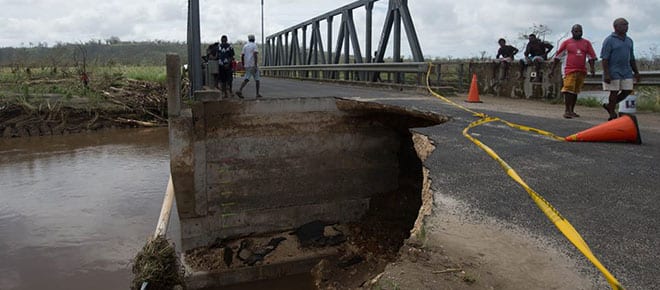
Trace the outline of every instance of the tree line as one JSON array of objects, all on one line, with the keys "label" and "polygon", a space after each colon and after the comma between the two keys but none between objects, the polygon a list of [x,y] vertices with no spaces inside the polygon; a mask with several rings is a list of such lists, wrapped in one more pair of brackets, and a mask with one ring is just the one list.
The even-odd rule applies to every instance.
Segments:
[{"label": "tree line", "polygon": [[[58,43],[51,47],[44,43],[32,44],[28,47],[15,48],[11,47],[0,48],[0,67],[11,67],[15,69],[28,68],[51,68],[122,65],[135,66],[164,66],[166,53],[176,53],[180,55],[183,63],[187,63],[187,46],[185,42],[175,42],[158,40],[150,41],[121,41],[117,36],[104,40],[93,40],[77,43]],[[660,69],[660,56],[657,46],[653,46],[648,53],[643,52],[638,55],[638,64],[642,70],[655,70]],[[425,57],[430,61],[451,62],[489,61],[488,51],[481,51],[479,56],[469,58],[435,57]],[[543,37],[551,31],[546,25],[535,25],[528,30]],[[239,50],[245,42],[239,41],[233,44],[235,50]],[[527,33],[520,33],[518,40],[525,40]],[[209,44],[202,44],[202,54]]]},{"label": "tree line", "polygon": [[187,58],[187,47],[185,42],[152,41],[136,42],[123,42],[117,39],[110,39],[113,41],[90,41],[83,43],[60,43],[51,47],[44,45],[17,48],[11,47],[0,48],[0,67],[24,68],[67,67],[77,67],[85,63],[90,66],[102,66],[123,65],[142,66],[165,65],[165,54],[170,53],[178,53],[185,62]]}]

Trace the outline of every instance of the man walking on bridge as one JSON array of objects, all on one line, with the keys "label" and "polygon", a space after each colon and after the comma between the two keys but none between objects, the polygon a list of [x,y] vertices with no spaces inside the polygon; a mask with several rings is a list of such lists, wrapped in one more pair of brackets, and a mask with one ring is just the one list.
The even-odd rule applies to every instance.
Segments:
[{"label": "man walking on bridge", "polygon": [[254,78],[256,85],[256,98],[262,97],[259,92],[260,88],[260,77],[258,67],[258,48],[255,42],[255,36],[251,34],[248,37],[248,43],[244,46],[242,50],[241,61],[245,69],[245,78],[236,94],[239,98],[243,98],[242,90],[248,83],[250,78]]},{"label": "man walking on bridge", "polygon": [[603,89],[610,92],[608,104],[602,104],[609,114],[609,120],[616,118],[617,114],[614,111],[616,104],[624,100],[633,91],[633,77],[638,83],[640,79],[640,75],[636,64],[633,47],[633,42],[631,38],[627,36],[628,26],[628,21],[623,18],[618,18],[613,22],[614,32],[604,40],[601,52],[602,65],[603,71]]},{"label": "man walking on bridge", "polygon": [[572,38],[562,42],[556,53],[550,74],[551,79],[557,65],[565,52],[566,58],[564,72],[563,85],[561,92],[565,99],[565,109],[564,118],[580,117],[574,111],[577,100],[577,96],[580,92],[584,82],[587,73],[585,61],[588,56],[589,59],[590,73],[595,76],[595,65],[596,55],[590,41],[582,38],[583,30],[581,24],[576,24],[571,28]]}]

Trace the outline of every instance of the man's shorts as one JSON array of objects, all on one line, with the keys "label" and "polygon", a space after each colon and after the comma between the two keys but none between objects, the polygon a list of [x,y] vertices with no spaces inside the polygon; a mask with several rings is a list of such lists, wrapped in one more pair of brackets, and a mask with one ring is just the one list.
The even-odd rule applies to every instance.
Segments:
[{"label": "man's shorts", "polygon": [[608,84],[604,82],[603,83],[603,90],[606,91],[614,91],[629,90],[633,90],[633,79],[614,79]]},{"label": "man's shorts", "polygon": [[249,80],[250,78],[254,78],[255,81],[259,81],[260,80],[260,76],[259,71],[257,67],[246,67],[245,70],[245,80]]},{"label": "man's shorts", "polygon": [[531,57],[524,58],[525,63],[528,65],[533,63],[537,61],[539,62],[543,62],[546,60],[542,57],[544,56],[529,56]]},{"label": "man's shorts", "polygon": [[513,59],[512,57],[500,57],[502,58],[498,58],[497,61],[500,62],[510,63],[514,60]]},{"label": "man's shorts", "polygon": [[566,93],[579,94],[583,85],[585,80],[586,74],[585,72],[571,72],[563,78],[563,86],[561,90],[562,93]]}]

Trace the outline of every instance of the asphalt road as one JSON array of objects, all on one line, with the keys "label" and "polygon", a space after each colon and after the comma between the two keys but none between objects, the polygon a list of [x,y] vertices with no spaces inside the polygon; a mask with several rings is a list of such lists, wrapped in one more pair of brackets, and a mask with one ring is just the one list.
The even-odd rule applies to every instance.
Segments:
[{"label": "asphalt road", "polygon": [[[660,224],[660,176],[659,172],[660,132],[656,127],[641,126],[642,145],[614,143],[582,143],[560,142],[510,128],[500,123],[492,123],[473,129],[472,133],[498,153],[529,185],[546,199],[577,229],[599,259],[627,289],[660,289]],[[412,91],[387,90],[291,80],[265,79],[261,82],[264,97],[293,97],[316,96],[353,97],[434,112],[451,117],[449,122],[432,127],[415,129],[433,139],[437,148],[424,164],[430,169],[434,192],[442,192],[473,207],[479,212],[493,218],[525,228],[531,233],[544,237],[554,245],[579,261],[586,260],[558,231],[534,204],[522,187],[511,180],[495,161],[461,134],[462,130],[477,118],[426,94]],[[557,117],[538,117],[543,114],[514,114],[484,109],[484,113],[517,123],[549,131],[561,136],[566,136],[594,126],[589,118],[567,120]],[[582,265],[588,275],[597,275],[593,267],[585,261]],[[245,91],[247,98],[253,97],[253,82]],[[561,112],[562,108],[559,104],[556,109]]]},{"label": "asphalt road", "polygon": [[[569,143],[550,140],[493,123],[470,131],[478,135],[479,139],[493,149],[516,170],[521,177],[555,207],[577,229],[599,259],[620,281],[628,289],[657,289],[660,270],[656,263],[660,257],[660,227],[657,222],[660,217],[660,211],[658,207],[660,183],[658,164],[660,137],[657,133],[642,131],[644,145],[600,143]],[[450,112],[456,116],[453,122],[420,130],[435,140],[439,149],[426,162],[429,167],[437,190],[451,189],[451,195],[498,219],[521,226],[539,235],[546,236],[558,246],[579,259],[580,255],[560,234],[533,203],[524,190],[507,177],[498,164],[460,134],[472,118],[460,112]],[[574,120],[560,122],[552,119],[485,111],[490,115],[498,116],[509,121],[551,131],[563,137],[592,126]],[[427,105],[435,111],[451,111],[432,102]]]}]

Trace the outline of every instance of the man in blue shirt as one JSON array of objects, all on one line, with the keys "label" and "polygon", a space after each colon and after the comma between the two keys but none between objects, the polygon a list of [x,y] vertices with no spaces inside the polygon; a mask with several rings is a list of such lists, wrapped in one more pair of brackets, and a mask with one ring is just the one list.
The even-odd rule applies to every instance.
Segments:
[{"label": "man in blue shirt", "polygon": [[633,91],[633,76],[638,83],[640,79],[639,72],[636,65],[633,49],[633,40],[626,35],[628,28],[628,23],[626,19],[622,18],[618,18],[613,22],[614,32],[605,39],[602,46],[601,55],[603,71],[603,89],[610,92],[608,104],[602,104],[609,114],[609,121],[617,117],[617,115],[614,110],[616,105],[627,97]]}]

